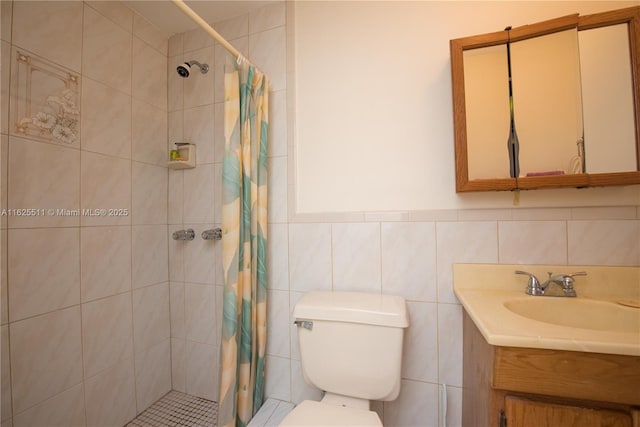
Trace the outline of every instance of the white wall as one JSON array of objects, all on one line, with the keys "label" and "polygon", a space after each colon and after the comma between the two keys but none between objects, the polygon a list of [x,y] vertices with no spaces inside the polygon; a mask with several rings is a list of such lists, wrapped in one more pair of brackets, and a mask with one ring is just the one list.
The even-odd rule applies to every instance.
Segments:
[{"label": "white wall", "polygon": [[[635,5],[639,2],[375,2],[297,1],[292,17],[289,57],[294,74],[289,76],[292,88],[288,102],[295,103],[295,126],[293,134],[295,167],[290,170],[295,184],[294,213],[384,211],[494,207],[511,206],[511,193],[487,193],[480,196],[455,194],[452,109],[449,52],[449,39],[504,29],[506,25],[518,26],[577,12],[585,14]],[[619,205],[639,204],[640,186],[626,188],[540,191],[521,194],[522,206]]]}]

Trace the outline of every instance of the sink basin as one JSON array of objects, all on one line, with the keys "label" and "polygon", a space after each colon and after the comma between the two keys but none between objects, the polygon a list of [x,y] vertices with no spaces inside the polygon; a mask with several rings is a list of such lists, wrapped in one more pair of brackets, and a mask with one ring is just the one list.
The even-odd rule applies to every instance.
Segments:
[{"label": "sink basin", "polygon": [[612,302],[576,298],[534,297],[532,298],[508,300],[504,302],[505,308],[518,315],[534,320],[551,324],[576,328],[613,332],[630,333],[640,334],[640,309],[620,305]]}]

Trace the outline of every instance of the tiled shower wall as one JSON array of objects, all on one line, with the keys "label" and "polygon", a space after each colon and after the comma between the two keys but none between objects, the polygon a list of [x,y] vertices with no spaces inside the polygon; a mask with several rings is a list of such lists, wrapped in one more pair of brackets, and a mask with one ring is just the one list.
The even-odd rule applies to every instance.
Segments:
[{"label": "tiled shower wall", "polygon": [[[204,230],[221,226],[221,179],[224,150],[223,116],[224,100],[224,64],[228,53],[203,31],[198,29],[173,36],[169,41],[168,79],[169,143],[183,141],[195,143],[197,152],[195,170],[169,170],[169,203],[168,220],[170,229],[194,228],[197,239],[186,242],[169,241],[169,260],[171,307],[171,336],[173,389],[214,400],[218,400],[218,364],[220,333],[222,291],[221,242],[202,240],[200,235]],[[278,183],[278,173],[286,169],[285,52],[285,4],[279,3],[226,21],[214,23],[214,28],[257,65],[266,72],[270,79],[270,124],[271,138],[269,152],[270,162],[279,162],[280,166],[270,173],[270,181]],[[188,79],[179,78],[175,70],[177,65],[190,59],[209,64],[212,70],[203,75],[195,68]],[[278,211],[277,202],[269,207]],[[280,209],[281,215],[287,211]]]},{"label": "tiled shower wall", "polygon": [[[153,27],[119,2],[2,2],[2,207],[44,209],[39,217],[2,216],[2,402],[1,411],[2,425],[122,425],[171,389],[167,206],[167,40]],[[21,106],[59,77],[78,89],[73,108],[80,110],[77,139],[53,140],[19,132]],[[54,210],[99,209],[121,209],[118,216],[64,216]],[[18,52],[34,66],[54,73],[24,72],[25,62],[18,62]],[[21,85],[25,80],[33,83],[30,94]],[[33,104],[30,118],[38,111]]]}]

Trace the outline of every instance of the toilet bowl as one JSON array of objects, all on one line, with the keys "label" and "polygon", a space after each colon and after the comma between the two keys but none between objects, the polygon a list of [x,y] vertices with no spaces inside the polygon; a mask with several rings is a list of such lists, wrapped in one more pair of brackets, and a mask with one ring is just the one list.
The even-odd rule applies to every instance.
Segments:
[{"label": "toilet bowl", "polygon": [[358,426],[367,427],[380,427],[383,425],[376,412],[362,409],[332,405],[317,401],[305,400],[292,411],[285,418],[279,426],[284,427],[320,426],[329,427],[354,427]]},{"label": "toilet bowl", "polygon": [[302,369],[305,381],[323,391],[325,396],[319,401],[304,400],[286,416],[280,425],[285,427],[304,426],[383,426],[376,412],[370,410],[370,400],[386,401],[393,400],[399,395],[404,330],[409,324],[405,300],[398,296],[352,292],[310,292],[304,295],[293,309],[299,340]]}]

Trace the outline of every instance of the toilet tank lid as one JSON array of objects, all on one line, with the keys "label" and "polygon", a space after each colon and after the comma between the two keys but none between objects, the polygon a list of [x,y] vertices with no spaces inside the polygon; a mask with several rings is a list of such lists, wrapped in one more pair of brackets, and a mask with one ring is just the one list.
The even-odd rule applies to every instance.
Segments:
[{"label": "toilet tank lid", "polygon": [[403,328],[409,327],[408,315],[404,298],[399,296],[356,292],[314,291],[305,294],[296,304],[293,313],[295,319],[339,321]]}]

